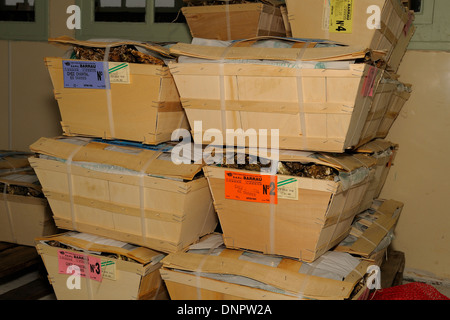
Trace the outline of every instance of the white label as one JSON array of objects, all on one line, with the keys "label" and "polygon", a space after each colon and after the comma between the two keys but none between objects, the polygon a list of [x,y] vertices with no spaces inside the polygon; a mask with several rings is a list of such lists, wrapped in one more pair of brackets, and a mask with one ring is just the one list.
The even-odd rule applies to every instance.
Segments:
[{"label": "white label", "polygon": [[322,30],[327,31],[329,30],[330,22],[330,13],[331,9],[329,0],[324,0],[323,12],[322,25]]},{"label": "white label", "polygon": [[114,261],[108,260],[106,260],[101,262],[101,270],[103,278],[103,279],[116,280],[116,264]]},{"label": "white label", "polygon": [[278,197],[279,199],[298,200],[298,182],[295,178],[291,178],[289,179],[283,180],[279,182],[278,183]]},{"label": "white label", "polygon": [[110,62],[109,67],[110,83],[116,83],[129,84],[130,82],[130,68],[128,63],[123,63]]}]

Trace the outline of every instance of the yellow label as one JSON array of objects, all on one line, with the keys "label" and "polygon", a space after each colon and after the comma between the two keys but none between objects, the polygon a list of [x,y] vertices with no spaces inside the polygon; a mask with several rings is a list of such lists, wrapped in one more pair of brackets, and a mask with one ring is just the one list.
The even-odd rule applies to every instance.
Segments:
[{"label": "yellow label", "polygon": [[116,83],[129,84],[130,82],[130,68],[128,63],[123,63],[110,62],[109,67],[110,83]]},{"label": "yellow label", "polygon": [[277,186],[278,192],[278,197],[279,199],[298,200],[298,181],[294,178],[289,178],[291,179],[284,180],[279,182]]},{"label": "yellow label", "polygon": [[336,33],[352,33],[353,23],[353,0],[330,0],[330,10],[329,31]]}]

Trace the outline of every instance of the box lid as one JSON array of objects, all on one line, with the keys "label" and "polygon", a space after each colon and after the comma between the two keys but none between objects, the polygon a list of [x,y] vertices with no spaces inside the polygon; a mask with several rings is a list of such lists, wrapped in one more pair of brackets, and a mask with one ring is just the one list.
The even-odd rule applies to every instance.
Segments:
[{"label": "box lid", "polygon": [[[243,285],[252,286],[245,280],[249,279],[258,284],[262,284],[265,289],[309,299],[345,299],[350,296],[355,286],[361,279],[370,263],[354,258],[347,254],[330,256],[330,260],[325,257],[314,264],[303,263],[297,260],[276,256],[234,249],[227,249],[218,241],[211,241],[211,237],[221,240],[222,234],[214,234],[205,237],[198,243],[190,247],[189,251],[170,254],[161,261],[164,268],[189,272],[195,272],[196,275],[210,277],[215,275],[224,276],[225,281],[230,281]],[[340,261],[341,270],[337,272],[338,268],[334,268],[334,275],[330,275],[330,267],[336,267],[336,263],[329,263],[325,261]],[[206,244],[202,245],[205,240]]]},{"label": "box lid", "polygon": [[201,171],[203,164],[185,164],[183,163],[178,165],[171,161],[170,146],[166,144],[158,146],[143,146],[139,147],[128,145],[121,146],[99,140],[79,137],[71,138],[62,137],[50,138],[43,137],[30,146],[30,150],[36,153],[65,160],[71,159],[74,162],[84,162],[116,166],[135,171],[137,175],[142,172],[150,175],[167,178],[191,180]]},{"label": "box lid", "polygon": [[390,141],[382,139],[375,139],[355,149],[356,152],[361,153],[365,153],[374,154],[383,152],[389,150],[389,149],[396,150],[398,149],[399,145]]},{"label": "box lid", "polygon": [[[377,161],[376,159],[366,155],[353,153],[338,153],[316,152],[309,152],[294,150],[279,150],[277,155],[275,158],[282,162],[292,162],[311,163],[328,166],[336,169],[340,171],[351,172],[359,168],[364,167],[369,168],[376,165]],[[260,156],[262,148],[256,149],[246,148],[244,153],[254,156]],[[270,148],[262,153],[264,154],[263,159],[266,155],[268,159],[274,157],[271,153]],[[214,151],[220,153],[220,149]],[[223,153],[229,150],[222,150]]]},{"label": "box lid", "polygon": [[[359,46],[337,46],[305,48],[300,47],[282,48],[273,48],[247,47],[235,44],[243,43],[243,39],[228,47],[199,45],[183,43],[178,43],[170,47],[170,53],[175,56],[186,56],[210,60],[235,59],[247,59],[251,60],[255,59],[264,60],[311,61],[334,61],[363,59],[370,56],[373,61],[378,60],[384,56],[385,52],[377,50],[372,50]],[[283,38],[283,40],[306,44],[306,39]],[[310,39],[314,44],[320,41],[316,39]],[[271,38],[269,37],[262,37],[265,39]]]},{"label": "box lid", "polygon": [[30,166],[28,158],[31,154],[30,152],[26,152],[10,150],[0,150],[0,174],[4,169],[6,173],[6,171],[18,169],[25,168]]},{"label": "box lid", "polygon": [[145,265],[150,263],[155,264],[159,262],[165,255],[145,247],[138,246],[119,241],[90,234],[71,231],[65,233],[43,237],[35,238],[36,244],[43,244],[60,247],[59,244],[62,244],[76,250],[80,250],[93,253],[104,253],[123,256]]},{"label": "box lid", "polygon": [[62,36],[55,38],[49,38],[48,42],[55,45],[72,46],[79,46],[95,48],[118,47],[124,45],[130,45],[148,50],[153,53],[155,53],[167,58],[172,58],[169,49],[160,45],[148,42],[144,42],[128,40],[124,40],[98,41],[97,40],[93,41],[76,40],[76,39],[66,36]]},{"label": "box lid", "polygon": [[0,184],[4,184],[23,187],[33,189],[29,191],[31,195],[37,196],[42,194],[42,188],[40,184],[37,176],[30,166],[30,170],[23,170],[0,174]]}]

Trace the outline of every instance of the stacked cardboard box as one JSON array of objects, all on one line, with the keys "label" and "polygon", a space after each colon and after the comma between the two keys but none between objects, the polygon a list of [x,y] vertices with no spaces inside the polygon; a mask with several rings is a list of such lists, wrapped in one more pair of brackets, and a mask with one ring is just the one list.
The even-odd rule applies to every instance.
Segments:
[{"label": "stacked cardboard box", "polygon": [[[286,7],[279,10],[286,13],[285,28],[287,36],[291,31],[294,38],[282,38],[253,33],[249,40],[235,35],[234,31],[241,28],[231,18],[237,5],[206,6],[194,7],[195,1],[184,11],[194,38],[191,44],[177,43],[169,51],[179,59],[168,63],[191,127],[194,143],[211,147],[209,166],[204,167],[221,225],[221,252],[215,252],[216,247],[193,247],[185,253],[170,254],[164,259],[161,272],[173,299],[255,299],[270,298],[343,299],[354,298],[356,293],[363,297],[366,290],[357,285],[369,280],[365,273],[368,265],[380,264],[381,250],[375,250],[394,227],[403,204],[378,198],[399,145],[383,140],[411,93],[411,86],[400,82],[395,74],[414,30],[413,17],[397,1],[383,0],[372,2],[346,0],[312,1],[286,1]],[[355,273],[348,282],[346,276],[337,277],[349,288],[337,296],[330,281],[312,274],[329,255],[339,252],[366,264],[363,272]],[[373,227],[358,233],[354,225],[362,221],[359,215],[375,213],[377,217],[366,223]],[[219,31],[211,21],[206,34],[199,33],[198,26],[205,24],[209,15],[224,24]],[[281,259],[271,268],[254,264],[259,260]],[[309,266],[307,277],[298,272],[302,266]],[[348,238],[356,233],[360,236],[353,246]],[[260,255],[253,260],[241,258],[247,254]],[[266,149],[263,156],[259,153],[262,141]],[[253,285],[244,281],[242,277],[252,279]],[[244,162],[227,162],[241,158]],[[374,15],[368,14],[369,5]],[[373,231],[380,224],[381,230]]]},{"label": "stacked cardboard box", "polygon": [[159,275],[160,261],[165,255],[147,248],[132,245],[127,243],[89,234],[74,232],[66,232],[61,234],[37,238],[36,247],[43,260],[48,272],[48,278],[54,289],[57,300],[154,300],[167,299],[167,291]]},{"label": "stacked cardboard box", "polygon": [[172,298],[184,300],[202,299],[207,300],[222,299],[277,300],[337,300],[350,299],[355,300],[367,298],[369,291],[367,286],[368,276],[360,277],[373,265],[380,266],[385,250],[392,237],[393,230],[403,207],[402,203],[396,201],[376,199],[369,210],[358,215],[353,225],[354,231],[332,251],[327,252],[311,263],[280,256],[263,254],[246,250],[230,249],[225,246],[220,235],[209,235],[183,253],[171,254],[162,260],[163,267],[160,271]]},{"label": "stacked cardboard box", "polygon": [[34,238],[49,235],[58,231],[52,218],[50,207],[42,192],[42,188],[36,175],[27,160],[31,153],[6,150],[0,150],[0,241],[14,243],[27,246],[34,246]]},{"label": "stacked cardboard box", "polygon": [[[396,72],[414,30],[412,16],[393,0],[379,0],[374,3],[350,0],[312,1],[286,1],[286,7],[278,1],[269,0],[210,6],[208,1],[189,1],[183,11],[194,38],[191,44],[178,43],[169,47],[129,41],[111,42],[86,42],[63,37],[49,41],[73,48],[71,58],[46,58],[61,113],[64,137],[40,139],[30,147],[37,154],[30,159],[53,211],[56,223],[63,229],[77,231],[58,239],[73,256],[81,253],[81,261],[93,260],[121,265],[118,261],[102,260],[86,250],[99,244],[79,241],[80,237],[104,237],[141,246],[123,254],[137,256],[135,250],[155,250],[163,254],[163,260],[134,261],[140,271],[130,291],[133,298],[155,298],[154,271],[159,269],[171,299],[364,299],[372,282],[371,265],[378,265],[386,242],[390,239],[403,204],[393,200],[377,199],[398,149],[397,144],[384,140],[411,92],[411,86],[398,81]],[[48,238],[38,240],[37,245],[51,274],[58,274],[58,284],[69,276],[55,266],[64,261]],[[123,283],[107,282],[111,291],[121,290]],[[85,273],[85,285],[97,288],[98,284]],[[95,251],[101,255],[114,249],[102,247]],[[110,294],[94,297],[88,289],[88,298],[111,298]],[[174,162],[175,149],[183,155]],[[213,235],[219,220],[221,232]],[[367,14],[370,4],[375,16]],[[114,250],[124,252],[121,243]]]},{"label": "stacked cardboard box", "polygon": [[[70,47],[68,58],[52,57],[44,59],[50,74],[61,115],[64,136],[52,138],[43,137],[29,147],[35,153],[29,160],[36,173],[51,208],[56,225],[64,230],[80,232],[89,237],[105,237],[113,243],[117,241],[140,246],[126,252],[127,256],[144,252],[144,259],[121,269],[123,263],[116,261],[119,281],[105,281],[100,285],[83,273],[84,284],[92,287],[95,291],[72,291],[64,285],[68,270],[58,267],[64,258],[43,243],[56,240],[38,240],[37,246],[52,277],[58,281],[51,280],[59,299],[89,298],[93,299],[124,298],[148,299],[165,297],[153,292],[159,266],[143,248],[163,254],[175,253],[195,242],[201,237],[214,231],[218,223],[206,177],[202,173],[202,163],[177,165],[172,162],[170,152],[175,145],[170,143],[173,131],[190,128],[181,105],[178,92],[166,63],[172,58],[167,49],[158,45],[129,41],[109,42],[79,41],[66,37],[48,40],[57,45]],[[96,242],[83,246],[73,243],[72,235],[63,237],[61,244],[70,243],[90,258]],[[126,294],[122,292],[125,278],[133,282]],[[129,277],[118,270],[134,270]],[[100,281],[109,274],[101,272]],[[133,275],[137,267],[140,276]],[[108,253],[112,248],[104,248]]]}]

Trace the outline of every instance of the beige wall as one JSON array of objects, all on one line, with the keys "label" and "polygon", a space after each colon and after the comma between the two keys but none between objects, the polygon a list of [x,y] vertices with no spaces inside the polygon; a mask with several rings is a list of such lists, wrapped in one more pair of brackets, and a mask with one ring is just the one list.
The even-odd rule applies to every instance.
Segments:
[{"label": "beige wall", "polygon": [[381,196],[387,198],[391,198],[404,202],[405,206],[396,229],[396,238],[393,243],[395,249],[405,252],[406,258],[406,268],[421,271],[426,275],[450,279],[450,171],[448,167],[450,156],[450,52],[414,51],[407,51],[398,73],[401,81],[413,84],[413,93],[392,128],[387,138],[391,141],[398,143],[400,147],[395,163],[390,172]]},{"label": "beige wall", "polygon": [[0,149],[8,149],[9,133],[9,127],[8,123],[9,115],[8,106],[9,94],[9,90],[8,55],[8,41],[0,41],[0,70],[4,70],[0,74]]},{"label": "beige wall", "polygon": [[[42,136],[53,136],[61,134],[59,109],[53,95],[53,89],[49,75],[44,63],[44,56],[61,56],[66,50],[51,45],[46,42],[26,41],[12,41],[0,40],[0,70],[5,71],[0,73],[0,149],[28,150],[28,146]],[[74,36],[74,32],[66,28],[66,20],[68,16],[65,9],[76,0],[49,0],[49,7],[50,20],[49,29],[49,37],[64,35]]]}]

